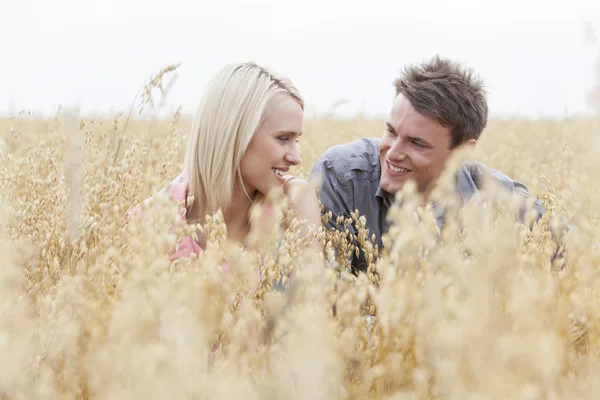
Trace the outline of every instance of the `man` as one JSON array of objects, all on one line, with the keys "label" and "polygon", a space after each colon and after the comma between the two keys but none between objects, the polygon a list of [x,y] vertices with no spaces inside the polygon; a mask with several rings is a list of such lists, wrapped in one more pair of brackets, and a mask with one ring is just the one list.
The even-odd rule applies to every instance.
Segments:
[{"label": "man", "polygon": [[[475,145],[486,125],[488,116],[488,107],[483,83],[472,71],[453,61],[436,56],[422,64],[408,66],[394,83],[396,93],[383,136],[378,139],[361,139],[351,143],[330,148],[317,160],[311,172],[311,177],[320,179],[319,192],[326,213],[332,212],[328,227],[334,227],[338,216],[348,217],[352,211],[358,210],[359,214],[366,217],[366,226],[375,237],[375,244],[382,248],[381,236],[388,231],[387,212],[394,200],[395,195],[407,181],[414,180],[419,191],[426,200],[450,157],[458,150]],[[464,163],[459,167],[456,182],[457,193],[466,201],[481,189],[482,175],[486,174],[512,192],[518,191],[526,197],[530,196],[525,186],[511,179],[500,172],[478,163]],[[353,255],[351,263],[355,270],[364,271],[368,265],[361,251],[358,257]],[[539,217],[545,212],[537,200],[535,207]],[[439,228],[442,224],[443,215],[436,213]]]}]

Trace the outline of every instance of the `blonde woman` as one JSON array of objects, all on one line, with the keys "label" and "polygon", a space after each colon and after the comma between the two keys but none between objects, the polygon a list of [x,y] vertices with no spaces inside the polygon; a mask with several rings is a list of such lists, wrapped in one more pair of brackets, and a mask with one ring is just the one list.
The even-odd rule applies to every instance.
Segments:
[{"label": "blonde woman", "polygon": [[[174,200],[184,202],[185,206],[181,214],[187,222],[202,222],[205,216],[221,210],[227,229],[227,238],[244,244],[252,229],[250,211],[256,203],[260,204],[271,191],[278,191],[285,196],[297,193],[289,203],[298,217],[317,227],[321,224],[320,204],[316,194],[307,181],[288,175],[289,168],[300,163],[298,140],[302,134],[304,102],[299,92],[290,80],[254,63],[230,64],[223,68],[212,78],[200,101],[188,141],[182,174],[161,191],[168,190]],[[197,241],[187,236],[170,256],[171,260],[201,252],[205,242],[199,231]],[[186,200],[190,195],[194,197],[192,204],[186,204]]]}]

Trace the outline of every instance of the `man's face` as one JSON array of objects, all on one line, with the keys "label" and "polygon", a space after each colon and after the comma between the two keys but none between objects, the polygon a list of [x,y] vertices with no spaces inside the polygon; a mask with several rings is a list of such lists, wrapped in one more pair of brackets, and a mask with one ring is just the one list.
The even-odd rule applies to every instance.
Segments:
[{"label": "man's face", "polygon": [[403,95],[399,94],[395,99],[386,126],[386,130],[380,142],[379,149],[381,168],[381,187],[389,193],[395,195],[408,180],[414,180],[420,193],[427,196],[436,178],[440,175],[453,151],[450,150],[451,138],[451,132],[449,128],[443,126],[433,119],[417,112]]}]

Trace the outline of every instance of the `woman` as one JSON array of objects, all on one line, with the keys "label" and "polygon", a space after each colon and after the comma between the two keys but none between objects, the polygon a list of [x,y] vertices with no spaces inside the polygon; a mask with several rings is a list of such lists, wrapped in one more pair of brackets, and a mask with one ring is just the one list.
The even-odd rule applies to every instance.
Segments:
[{"label": "woman", "polygon": [[[221,210],[227,230],[228,239],[244,244],[252,230],[261,229],[252,226],[250,216],[253,205],[261,205],[265,210],[270,206],[264,199],[273,191],[278,191],[289,198],[291,207],[298,217],[317,227],[321,224],[320,204],[309,182],[287,175],[289,168],[300,163],[298,140],[302,133],[304,102],[297,89],[290,80],[254,63],[240,63],[226,66],[213,77],[201,99],[187,144],[183,173],[161,191],[168,190],[174,200],[183,202],[182,216],[189,223],[203,222],[204,217]],[[205,244],[202,234],[198,231],[198,241],[187,236],[170,256],[171,260],[201,252]],[[188,196],[194,196],[191,204],[186,203]],[[320,246],[313,242],[313,248]]]}]

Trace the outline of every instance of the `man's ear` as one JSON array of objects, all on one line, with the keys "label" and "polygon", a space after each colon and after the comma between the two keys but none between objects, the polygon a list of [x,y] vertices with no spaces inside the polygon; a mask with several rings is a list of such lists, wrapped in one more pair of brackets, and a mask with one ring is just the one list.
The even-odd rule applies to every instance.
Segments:
[{"label": "man's ear", "polygon": [[458,152],[460,153],[465,152],[469,152],[474,150],[476,146],[477,142],[477,140],[473,138],[472,138],[465,141],[464,141],[453,149],[454,153]]},{"label": "man's ear", "polygon": [[463,142],[459,145],[452,149],[452,153],[455,154],[459,153],[462,154],[470,154],[475,148],[477,143],[476,139],[471,138]]},{"label": "man's ear", "polygon": [[459,147],[462,147],[463,149],[467,149],[471,150],[474,149],[477,143],[477,140],[473,138],[472,138],[463,142]]}]

